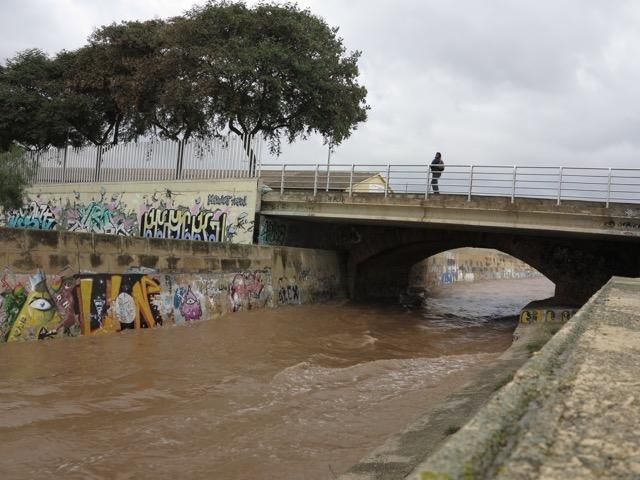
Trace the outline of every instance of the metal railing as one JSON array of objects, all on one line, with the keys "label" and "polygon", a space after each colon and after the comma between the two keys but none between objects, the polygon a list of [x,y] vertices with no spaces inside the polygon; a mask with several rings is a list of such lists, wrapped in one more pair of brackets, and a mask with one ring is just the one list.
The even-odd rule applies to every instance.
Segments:
[{"label": "metal railing", "polygon": [[[558,205],[564,200],[575,200],[601,202],[608,206],[612,203],[640,203],[640,168],[559,167],[482,165],[445,165],[445,170],[437,180],[440,194],[463,195],[469,200],[474,196],[493,196],[510,198],[513,203],[516,198],[553,199]],[[433,195],[433,175],[428,165],[366,164],[319,164],[313,165],[262,163],[259,175],[269,187],[282,193],[288,190],[312,190],[314,195],[322,191],[344,191],[350,196],[356,193],[376,193],[386,196],[401,194],[413,194],[428,198]]]},{"label": "metal railing", "polygon": [[255,177],[262,152],[263,143],[259,137],[254,137],[247,141],[239,135],[201,140],[177,141],[168,140],[75,148],[53,148],[37,152],[27,152],[12,161],[31,184],[88,183],[171,180],[178,179],[186,180]]}]

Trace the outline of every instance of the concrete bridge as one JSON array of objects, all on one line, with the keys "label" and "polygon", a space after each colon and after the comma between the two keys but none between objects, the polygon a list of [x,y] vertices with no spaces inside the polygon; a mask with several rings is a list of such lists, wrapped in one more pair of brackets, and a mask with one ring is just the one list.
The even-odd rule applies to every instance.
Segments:
[{"label": "concrete bridge", "polygon": [[261,217],[260,242],[306,247],[338,249],[346,254],[350,293],[355,299],[396,298],[407,290],[410,269],[418,262],[440,252],[461,247],[494,248],[524,261],[556,283],[556,301],[568,304],[582,304],[612,276],[640,276],[640,205],[629,203],[612,203],[572,200],[519,198],[490,196],[403,194],[386,192],[382,194],[297,188],[276,190],[263,194],[259,208]]}]

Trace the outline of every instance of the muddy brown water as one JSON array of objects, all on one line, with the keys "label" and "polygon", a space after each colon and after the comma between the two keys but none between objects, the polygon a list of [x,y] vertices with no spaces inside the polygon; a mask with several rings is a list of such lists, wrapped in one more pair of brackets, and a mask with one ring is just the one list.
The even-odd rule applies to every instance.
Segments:
[{"label": "muddy brown water", "polygon": [[548,297],[553,294],[553,285],[542,277],[512,281],[491,281],[444,288],[422,308],[378,307],[348,304],[291,307],[239,313],[190,325],[85,338],[1,345],[0,354],[0,478],[165,479],[321,479],[334,478],[433,404],[443,400],[509,347],[516,321],[502,318],[514,314],[530,300]]}]

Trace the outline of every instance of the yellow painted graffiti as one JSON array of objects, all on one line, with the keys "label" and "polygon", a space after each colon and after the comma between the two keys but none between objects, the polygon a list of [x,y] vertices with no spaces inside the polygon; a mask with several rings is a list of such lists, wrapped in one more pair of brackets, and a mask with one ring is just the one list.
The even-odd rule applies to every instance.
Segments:
[{"label": "yellow painted graffiti", "polygon": [[575,310],[535,309],[537,310],[521,310],[519,321],[521,324],[540,323],[548,322],[549,323],[559,321],[565,322],[569,320],[575,312]]},{"label": "yellow painted graffiti", "polygon": [[19,312],[7,338],[8,342],[37,339],[43,339],[52,336],[56,334],[56,327],[60,321],[60,317],[48,292],[35,290],[28,294],[25,302]]}]

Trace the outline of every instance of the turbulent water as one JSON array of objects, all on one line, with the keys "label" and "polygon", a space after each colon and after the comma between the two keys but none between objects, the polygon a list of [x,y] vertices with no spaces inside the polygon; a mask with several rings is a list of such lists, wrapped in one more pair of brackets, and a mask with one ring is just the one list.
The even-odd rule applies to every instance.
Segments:
[{"label": "turbulent water", "polygon": [[510,345],[516,320],[502,318],[514,314],[530,300],[548,297],[554,292],[549,281],[538,279],[477,283],[444,289],[420,309],[370,307],[351,304],[289,307],[276,310],[244,312],[184,326],[93,337],[3,345],[0,352],[0,478],[84,478],[319,479],[333,478],[429,407],[442,400]]}]

